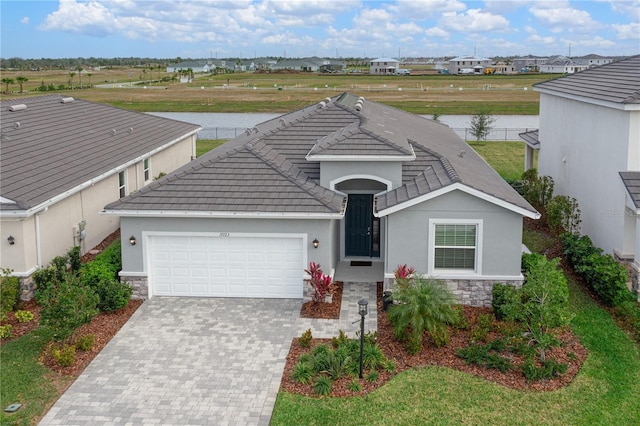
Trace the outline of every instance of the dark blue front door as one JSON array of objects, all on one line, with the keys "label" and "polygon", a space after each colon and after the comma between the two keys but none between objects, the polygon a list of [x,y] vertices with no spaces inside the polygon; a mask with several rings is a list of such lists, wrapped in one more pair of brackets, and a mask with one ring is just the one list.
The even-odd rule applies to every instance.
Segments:
[{"label": "dark blue front door", "polygon": [[355,257],[370,257],[375,255],[379,255],[379,248],[377,253],[374,252],[374,220],[372,212],[373,206],[373,194],[349,194],[345,221],[345,255]]}]

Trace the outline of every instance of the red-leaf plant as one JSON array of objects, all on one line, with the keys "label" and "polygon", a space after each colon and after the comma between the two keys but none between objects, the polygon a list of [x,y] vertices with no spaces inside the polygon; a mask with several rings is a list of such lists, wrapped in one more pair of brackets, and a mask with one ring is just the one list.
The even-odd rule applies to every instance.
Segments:
[{"label": "red-leaf plant", "polygon": [[396,283],[399,289],[406,289],[410,285],[411,279],[415,271],[414,267],[410,267],[406,264],[398,265],[394,272]]},{"label": "red-leaf plant", "polygon": [[311,276],[309,282],[314,291],[312,298],[314,302],[324,302],[326,296],[332,293],[333,289],[333,281],[329,275],[324,275],[320,265],[314,262],[310,262],[309,269],[305,269],[305,272]]}]

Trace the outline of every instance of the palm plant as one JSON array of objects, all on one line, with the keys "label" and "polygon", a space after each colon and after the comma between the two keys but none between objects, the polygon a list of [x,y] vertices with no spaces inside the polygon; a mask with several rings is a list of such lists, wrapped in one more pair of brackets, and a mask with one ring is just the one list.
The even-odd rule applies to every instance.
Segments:
[{"label": "palm plant", "polygon": [[414,277],[411,283],[393,294],[394,298],[398,303],[391,306],[388,312],[389,319],[394,329],[394,334],[397,340],[407,340],[407,348],[410,353],[414,354],[420,351],[424,332],[426,331],[433,336],[448,336],[447,324],[455,322],[457,316],[454,307],[455,297],[443,281],[418,277]]},{"label": "palm plant", "polygon": [[5,84],[5,93],[8,94],[9,94],[9,85],[13,84],[14,82],[14,80],[10,78],[2,78],[1,82],[4,84]]},{"label": "palm plant", "polygon": [[23,87],[24,83],[28,81],[28,78],[27,78],[23,76],[17,76],[16,79],[17,82],[20,86],[20,93],[24,92],[23,91]]}]

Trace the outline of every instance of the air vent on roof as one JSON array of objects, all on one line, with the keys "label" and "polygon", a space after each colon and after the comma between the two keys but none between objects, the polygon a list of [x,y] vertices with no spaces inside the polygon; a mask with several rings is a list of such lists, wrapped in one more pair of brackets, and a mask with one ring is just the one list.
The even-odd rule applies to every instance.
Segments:
[{"label": "air vent on roof", "polygon": [[14,128],[19,129],[21,126],[20,122],[16,122],[14,125]]},{"label": "air vent on roof", "polygon": [[72,97],[65,97],[60,100],[60,103],[65,104],[74,102],[75,99]]},{"label": "air vent on roof", "polygon": [[254,133],[258,133],[258,129],[257,127],[253,127],[252,130]]},{"label": "air vent on roof", "polygon": [[282,118],[279,120],[282,125],[285,126],[286,126],[286,121]]},{"label": "air vent on roof", "polygon": [[363,106],[364,100],[364,98],[360,97],[362,98],[359,98],[355,105],[356,112],[357,111],[361,111]]},{"label": "air vent on roof", "polygon": [[365,100],[365,98],[364,97],[360,97],[359,96],[358,101],[364,102]]},{"label": "air vent on roof", "polygon": [[245,132],[247,136],[251,135],[251,129],[247,128]]},{"label": "air vent on roof", "polygon": [[128,129],[128,133],[131,134],[132,134],[134,130],[133,127],[131,127]]},{"label": "air vent on roof", "polygon": [[25,110],[27,109],[27,105],[25,104],[18,104],[9,107],[9,111],[13,111],[12,112]]},{"label": "air vent on roof", "polygon": [[111,131],[112,135],[116,135],[117,131],[116,129],[112,129]]},{"label": "air vent on roof", "polygon": [[329,97],[325,98],[325,100],[327,104],[330,103],[331,103],[331,99],[332,98]]},{"label": "air vent on roof", "polygon": [[326,103],[323,101],[319,102],[319,103],[317,107],[318,109],[322,109],[322,108],[326,107]]}]

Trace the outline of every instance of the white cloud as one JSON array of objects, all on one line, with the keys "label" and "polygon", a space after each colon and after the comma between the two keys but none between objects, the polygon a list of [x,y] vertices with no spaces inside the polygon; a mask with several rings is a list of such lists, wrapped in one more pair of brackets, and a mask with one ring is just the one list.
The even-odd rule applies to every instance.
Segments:
[{"label": "white cloud", "polygon": [[448,38],[450,35],[450,33],[438,27],[433,27],[431,28],[430,28],[425,31],[426,35],[430,36],[431,37],[435,37]]},{"label": "white cloud", "polygon": [[555,38],[551,36],[541,36],[537,34],[533,34],[528,37],[527,36],[527,41],[533,43],[540,43],[544,44],[551,45],[555,44],[556,42]]},{"label": "white cloud", "polygon": [[612,27],[617,33],[617,38],[623,40],[640,40],[640,23],[636,23],[624,24],[613,24]]},{"label": "white cloud", "polygon": [[399,17],[403,17],[414,20],[424,20],[442,13],[449,12],[460,12],[466,10],[467,6],[462,2],[458,0],[412,0],[408,1],[402,0],[390,5],[388,9],[395,15]]},{"label": "white cloud", "polygon": [[519,9],[525,7],[533,2],[532,0],[484,0],[484,10],[490,12],[494,12],[500,14],[509,13]]},{"label": "white cloud", "polygon": [[487,12],[483,12],[479,9],[471,9],[463,13],[448,12],[443,14],[439,22],[443,28],[450,31],[467,32],[483,32],[490,31],[503,32],[509,30],[509,21],[501,15],[495,15]]},{"label": "white cloud", "polygon": [[26,25],[28,25],[30,21],[29,17],[24,17],[20,19],[20,23]]},{"label": "white cloud", "polygon": [[630,14],[636,17],[636,19],[640,18],[640,0],[599,0],[597,1],[605,2],[610,4],[611,8],[614,12],[627,15]]},{"label": "white cloud", "polygon": [[591,32],[603,26],[593,19],[589,12],[571,7],[565,4],[558,4],[550,2],[538,2],[529,9],[530,13],[542,23],[542,25],[549,26],[551,32],[558,33],[566,31]]},{"label": "white cloud", "polygon": [[44,30],[61,30],[98,36],[106,36],[117,31],[117,23],[114,17],[106,7],[98,2],[79,3],[74,0],[60,0],[59,9],[48,16],[40,28]]}]

